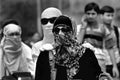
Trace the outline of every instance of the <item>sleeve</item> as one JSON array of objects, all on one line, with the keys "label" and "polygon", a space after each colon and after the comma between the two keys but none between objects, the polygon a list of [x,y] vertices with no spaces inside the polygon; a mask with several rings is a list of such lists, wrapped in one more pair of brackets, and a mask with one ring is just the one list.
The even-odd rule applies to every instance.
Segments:
[{"label": "sleeve", "polygon": [[78,25],[77,28],[77,34],[76,32],[77,36],[77,41],[78,39],[79,43],[83,43],[85,32],[86,34],[86,27],[85,29],[82,25]]},{"label": "sleeve", "polygon": [[33,60],[36,64],[37,59],[39,55],[40,51],[39,47],[38,47],[35,45],[33,45],[32,48],[32,54]]},{"label": "sleeve", "polygon": [[31,50],[31,48],[25,44],[23,43],[22,42],[23,48],[23,53],[27,60],[28,68],[29,73],[30,72],[33,77],[35,76],[35,63],[33,61]]},{"label": "sleeve", "polygon": [[28,64],[28,71],[31,72],[32,77],[34,78],[35,76],[35,62],[34,64],[33,60],[29,59],[27,60]]},{"label": "sleeve", "polygon": [[48,53],[50,52],[46,51],[42,51],[38,57],[36,65],[35,78],[35,80],[50,80],[50,69],[49,60]]},{"label": "sleeve", "polygon": [[42,66],[41,63],[42,63],[41,59],[41,55],[39,55],[36,63],[35,76],[35,80],[41,80],[38,78],[41,78],[42,74],[42,72],[41,69],[42,71],[41,66]]},{"label": "sleeve", "polygon": [[89,57],[92,59],[90,59],[93,66],[95,70],[96,77],[98,78],[100,74],[101,72],[102,74],[101,68],[96,57],[94,53],[91,49],[87,49],[87,53],[89,53]]}]

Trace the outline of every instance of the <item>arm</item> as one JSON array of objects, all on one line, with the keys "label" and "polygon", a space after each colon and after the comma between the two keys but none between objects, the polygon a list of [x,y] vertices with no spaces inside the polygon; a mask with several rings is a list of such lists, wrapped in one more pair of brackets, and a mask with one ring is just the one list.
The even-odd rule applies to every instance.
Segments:
[{"label": "arm", "polygon": [[38,46],[37,47],[37,43],[33,45],[32,48],[32,57],[34,62],[36,63],[37,61],[38,55],[39,57],[40,50]]},{"label": "arm", "polygon": [[80,43],[82,43],[84,39],[84,36],[86,32],[86,28],[80,28],[80,30],[78,34],[77,33],[77,38]]},{"label": "arm", "polygon": [[119,44],[118,42],[119,48],[118,47],[119,54],[120,56],[120,28],[118,27],[119,39]]},{"label": "arm", "polygon": [[35,80],[50,80],[50,71],[49,58],[49,52],[47,51],[41,51],[40,55],[38,57],[36,65],[35,78]]},{"label": "arm", "polygon": [[92,63],[95,70],[96,77],[98,77],[102,72],[101,67],[100,67],[97,59],[94,53],[94,51],[88,49],[90,54],[91,62]]},{"label": "arm", "polygon": [[31,74],[33,77],[34,79],[35,73],[35,63],[33,61],[31,50],[31,48],[25,44],[23,43],[22,42],[23,50],[23,54],[26,58],[28,66],[28,70]]},{"label": "arm", "polygon": [[85,22],[85,17],[83,17],[81,21],[82,23],[83,24],[76,26],[78,27],[76,28],[81,30],[77,30],[77,37],[79,42],[82,43],[83,43],[85,33],[86,33],[87,22]]},{"label": "arm", "polygon": [[[84,65],[86,64],[86,66],[89,66],[89,67],[87,67],[87,69],[84,68],[83,69],[87,70],[87,74],[90,74],[86,76],[91,76],[91,77],[94,77],[94,80],[97,80],[99,78],[99,76],[102,73],[101,67],[100,67],[97,59],[94,53],[95,52],[88,48],[86,49],[86,52],[83,54],[84,59],[87,59],[85,60]],[[87,57],[85,58],[85,57]],[[90,80],[91,80],[91,79]]]},{"label": "arm", "polygon": [[116,61],[114,51],[115,50],[109,49],[108,52],[110,56],[110,58],[113,64],[113,70],[112,68],[113,74],[113,76],[118,77],[119,75],[119,74]]},{"label": "arm", "polygon": [[[108,51],[108,54],[109,54],[111,61],[113,65],[112,72],[113,72],[113,76],[118,77],[119,76],[118,68],[117,68],[116,58],[115,57],[116,48],[118,47],[116,46],[116,42],[113,41],[114,39],[110,38],[106,36],[106,38],[107,40],[106,41],[104,40],[104,47]],[[115,38],[115,37],[114,38]],[[107,38],[108,38],[108,39]]]}]

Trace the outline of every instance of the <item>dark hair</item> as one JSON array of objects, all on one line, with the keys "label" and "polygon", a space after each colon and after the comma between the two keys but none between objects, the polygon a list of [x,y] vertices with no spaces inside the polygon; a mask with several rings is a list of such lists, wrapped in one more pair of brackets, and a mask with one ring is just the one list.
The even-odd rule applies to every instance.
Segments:
[{"label": "dark hair", "polygon": [[85,8],[84,12],[86,13],[88,11],[93,10],[97,12],[99,15],[100,10],[99,5],[97,3],[93,2],[89,3],[85,6]]},{"label": "dark hair", "polygon": [[115,12],[113,7],[109,6],[103,6],[101,9],[100,13],[103,14],[106,12],[110,13],[114,13]]},{"label": "dark hair", "polygon": [[20,25],[18,21],[14,19],[9,19],[5,21],[4,21],[1,27],[3,29],[6,25],[10,24],[13,24]]}]

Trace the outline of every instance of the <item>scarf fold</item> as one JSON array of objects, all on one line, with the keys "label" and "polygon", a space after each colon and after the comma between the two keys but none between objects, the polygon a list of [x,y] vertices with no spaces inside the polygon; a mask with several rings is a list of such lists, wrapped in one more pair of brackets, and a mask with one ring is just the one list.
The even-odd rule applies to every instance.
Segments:
[{"label": "scarf fold", "polygon": [[72,78],[72,77],[78,73],[80,65],[79,67],[79,60],[82,56],[85,51],[85,48],[83,47],[78,43],[74,40],[68,40],[70,45],[68,46],[63,46],[65,45],[58,46],[56,47],[55,62],[57,65],[63,66],[67,68],[67,73],[68,77]]},{"label": "scarf fold", "polygon": [[28,67],[26,63],[27,63],[27,62],[23,56],[24,55],[19,55],[19,57],[15,59],[14,59],[10,62],[8,61],[6,56],[3,56],[3,62],[5,70],[5,75],[10,75],[17,71],[20,72],[18,71],[22,72],[25,71],[23,72],[27,71],[26,72],[28,71]]},{"label": "scarf fold", "polygon": [[16,39],[13,38],[5,37],[3,43],[3,48],[4,54],[8,60],[9,62],[17,58],[21,55],[22,51],[21,42],[21,38],[14,38]]}]

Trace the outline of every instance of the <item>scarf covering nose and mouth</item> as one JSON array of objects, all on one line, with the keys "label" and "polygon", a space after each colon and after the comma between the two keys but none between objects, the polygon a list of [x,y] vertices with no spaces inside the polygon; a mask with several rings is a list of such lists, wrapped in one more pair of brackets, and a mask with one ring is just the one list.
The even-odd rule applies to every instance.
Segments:
[{"label": "scarf covering nose and mouth", "polygon": [[[21,45],[21,31],[20,27],[18,27],[18,25],[13,24],[10,24],[6,25],[3,31],[4,36],[2,41],[3,49],[5,53],[5,55],[10,59],[8,60],[13,61],[11,60],[17,57],[21,54],[22,50]],[[20,34],[20,35],[17,36],[16,35],[10,36],[9,35],[9,34],[17,32]],[[15,36],[16,36],[17,37],[13,37]]]},{"label": "scarf covering nose and mouth", "polygon": [[[69,39],[73,39],[74,35],[75,37],[74,33],[75,35],[74,27],[75,27],[77,26],[72,26],[72,22],[70,18],[65,16],[61,16],[59,17],[58,17],[53,26],[53,30],[52,30],[55,40],[56,43],[60,45],[71,45],[69,43]],[[64,28],[69,28],[70,31],[63,32],[64,35],[59,34],[59,32],[56,32],[55,29],[59,27],[60,27],[60,26]]]},{"label": "scarf covering nose and mouth", "polygon": [[[77,27],[72,25],[72,21],[69,17],[65,16],[61,15],[63,16],[58,17],[54,23],[53,30],[53,32],[55,40],[55,44],[57,44],[56,49],[55,47],[56,51],[55,58],[55,63],[60,66],[66,67],[67,68],[66,72],[67,70],[67,74],[69,78],[71,78],[78,73],[79,69],[79,60],[85,51],[85,48],[83,47],[76,41],[74,33],[75,33],[74,27]],[[60,34],[55,32],[55,28],[59,27],[59,26],[61,27],[61,25],[65,25],[63,26],[62,27],[69,27],[70,29],[70,31],[64,32],[64,35],[60,35]]]}]

